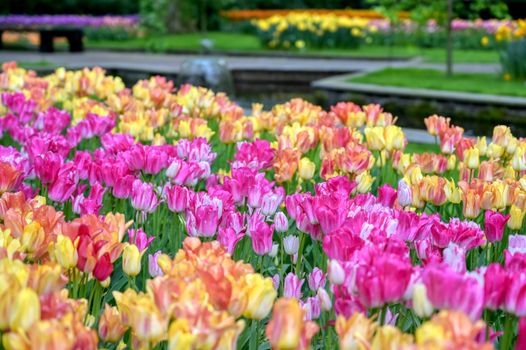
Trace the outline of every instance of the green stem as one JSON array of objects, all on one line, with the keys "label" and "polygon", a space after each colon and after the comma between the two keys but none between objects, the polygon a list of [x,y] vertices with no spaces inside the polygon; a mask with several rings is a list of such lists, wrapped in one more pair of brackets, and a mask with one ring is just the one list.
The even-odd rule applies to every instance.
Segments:
[{"label": "green stem", "polygon": [[300,279],[302,265],[301,263],[303,250],[305,242],[305,238],[306,234],[304,233],[300,233],[300,242],[297,259],[296,266],[296,274]]},{"label": "green stem", "polygon": [[381,326],[383,326],[385,323],[385,319],[386,317],[388,304],[384,304],[384,305],[380,311],[380,319],[379,321]]},{"label": "green stem", "polygon": [[514,334],[514,321],[515,317],[511,314],[507,314],[506,317],[504,328],[504,333],[503,335],[500,349],[503,350],[511,350],[512,348],[512,342]]}]

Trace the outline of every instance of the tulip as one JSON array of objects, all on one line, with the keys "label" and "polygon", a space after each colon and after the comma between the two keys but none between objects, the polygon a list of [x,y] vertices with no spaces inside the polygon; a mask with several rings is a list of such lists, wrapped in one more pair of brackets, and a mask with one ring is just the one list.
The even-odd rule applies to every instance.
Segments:
[{"label": "tulip", "polygon": [[317,292],[317,295],[320,300],[321,305],[321,309],[324,311],[330,311],[332,307],[332,302],[330,297],[326,290],[323,288],[319,288]]},{"label": "tulip", "polygon": [[144,183],[138,179],[133,182],[131,196],[131,201],[132,205],[136,210],[141,211],[147,213],[153,213],[157,207],[159,203],[159,201],[155,192],[152,184]]},{"label": "tulip", "polygon": [[464,161],[468,169],[476,169],[478,168],[480,164],[479,159],[479,150],[476,148],[472,148],[467,150],[464,152]]},{"label": "tulip", "polygon": [[394,326],[386,325],[378,329],[372,341],[371,350],[393,350],[402,349],[413,345],[412,336],[404,333]]},{"label": "tulip", "polygon": [[524,292],[526,289],[526,272],[521,272],[512,277],[509,283],[506,291],[506,295],[504,301],[504,309],[509,312],[519,317],[526,317],[526,299],[524,296]]},{"label": "tulip", "polygon": [[23,288],[18,294],[12,306],[10,315],[9,316],[9,325],[12,330],[17,331],[26,331],[36,322],[40,320],[40,303],[39,298],[35,291],[30,288]]},{"label": "tulip", "polygon": [[305,302],[300,302],[300,304],[305,313],[304,319],[307,320],[312,320],[316,319],[320,316],[321,312],[321,306],[319,298],[316,295],[315,297],[311,297],[307,298]]},{"label": "tulip", "polygon": [[76,188],[79,178],[78,174],[73,163],[66,163],[62,165],[54,182],[50,184],[48,195],[51,200],[62,203],[70,199],[72,195]]},{"label": "tulip", "polygon": [[486,237],[489,242],[497,242],[502,240],[504,230],[506,223],[509,219],[511,215],[504,215],[498,212],[490,211],[489,210],[485,212],[485,219],[484,223],[485,233]]},{"label": "tulip", "polygon": [[310,349],[310,342],[313,336],[318,332],[319,328],[316,324],[311,321],[304,321],[304,312],[296,299],[279,299],[274,306],[272,316],[266,328],[266,335],[273,349],[280,350],[296,349],[305,350]]},{"label": "tulip", "polygon": [[269,226],[266,222],[257,222],[255,229],[250,231],[250,235],[252,240],[252,246],[255,253],[259,255],[264,255],[270,253],[272,250],[272,243],[273,231],[274,227],[273,225]]},{"label": "tulip", "polygon": [[274,288],[273,282],[271,278],[265,278],[259,274],[249,274],[245,277],[247,284],[247,298],[248,302],[243,314],[246,317],[256,320],[262,320],[267,316],[271,309],[277,294],[276,290]]},{"label": "tulip", "polygon": [[342,267],[338,262],[337,260],[330,260],[328,269],[329,281],[334,285],[342,285],[345,279],[345,273]]},{"label": "tulip", "polygon": [[76,266],[78,260],[78,256],[77,251],[74,246],[73,243],[69,237],[62,235],[57,235],[57,242],[54,247],[55,247],[54,255],[60,265],[66,269],[68,269]]},{"label": "tulip", "polygon": [[414,284],[413,290],[412,305],[414,311],[416,315],[422,318],[429,317],[433,312],[433,306],[427,297],[427,293],[425,285],[421,283]]},{"label": "tulip", "polygon": [[326,277],[322,270],[317,267],[316,266],[308,276],[308,283],[309,287],[312,291],[316,291],[321,288],[324,288],[326,281]]},{"label": "tulip", "polygon": [[148,270],[151,277],[163,276],[164,274],[160,267],[158,263],[158,257],[163,253],[159,250],[154,254],[149,254],[148,257]]},{"label": "tulip", "polygon": [[102,281],[106,280],[111,274],[113,270],[113,266],[110,257],[109,253],[105,253],[98,259],[94,267],[93,271],[93,275],[97,280]]},{"label": "tulip", "polygon": [[289,227],[289,223],[287,218],[285,214],[283,212],[279,212],[274,215],[274,226],[276,231],[281,233],[286,232],[287,232]]},{"label": "tulip", "polygon": [[301,280],[294,274],[295,273],[289,272],[285,278],[284,283],[284,297],[289,298],[293,298],[300,299],[302,294],[301,289],[304,282],[303,278]]},{"label": "tulip", "polygon": [[193,334],[187,320],[185,319],[177,319],[171,323],[168,332],[168,350],[192,350],[193,346],[196,341],[197,335]]},{"label": "tulip", "polygon": [[217,240],[226,248],[228,253],[232,255],[234,254],[235,248],[237,244],[245,235],[243,231],[240,231],[238,234],[232,227],[219,227],[218,231]]},{"label": "tulip", "polygon": [[364,348],[368,348],[377,327],[377,324],[367,317],[362,313],[358,312],[353,314],[351,318],[346,319],[342,316],[338,316],[336,320],[335,329],[339,337],[339,348],[342,350],[356,350]]},{"label": "tulip", "polygon": [[408,206],[412,204],[412,191],[410,186],[402,179],[398,182],[397,198],[398,204],[403,207],[404,207]]},{"label": "tulip", "polygon": [[365,135],[368,148],[372,150],[380,151],[384,149],[386,145],[386,141],[384,137],[384,127],[366,127],[364,130]]},{"label": "tulip", "polygon": [[360,193],[365,193],[369,192],[370,189],[375,179],[375,178],[371,176],[368,172],[363,172],[356,177],[357,187],[357,192]]},{"label": "tulip", "polygon": [[397,192],[390,186],[391,185],[385,184],[378,188],[378,199],[381,204],[388,207],[392,207],[394,204],[397,198]]},{"label": "tulip", "polygon": [[294,255],[298,252],[299,246],[299,240],[297,236],[291,236],[293,235],[283,238],[283,245],[285,253],[289,255]]},{"label": "tulip", "polygon": [[171,186],[165,186],[164,191],[165,198],[169,209],[173,212],[180,213],[186,209],[188,205],[188,200],[190,191],[186,187],[175,185]]},{"label": "tulip", "polygon": [[494,310],[500,309],[503,306],[508,288],[510,283],[510,277],[501,265],[496,263],[494,263],[489,265],[484,273],[484,301],[485,307]]},{"label": "tulip", "polygon": [[315,170],[315,164],[307,158],[306,159],[305,157],[300,159],[298,166],[298,173],[301,179],[306,180],[310,180],[313,178]]},{"label": "tulip", "polygon": [[104,310],[100,317],[98,329],[98,333],[103,341],[114,343],[118,342],[124,335],[126,328],[123,324],[123,322],[118,310],[116,307],[112,307],[106,304]]},{"label": "tulip", "polygon": [[148,247],[155,237],[148,237],[144,231],[140,228],[136,230],[134,229],[129,229],[128,232],[129,243],[136,246],[138,248],[139,252],[143,253]]},{"label": "tulip", "polygon": [[511,230],[520,230],[522,226],[526,212],[526,211],[520,208],[515,205],[512,205],[510,209],[510,216],[507,225]]},{"label": "tulip", "polygon": [[128,276],[133,277],[137,276],[140,272],[141,268],[141,260],[142,256],[137,246],[132,244],[125,246],[122,257],[122,266],[123,270]]},{"label": "tulip", "polygon": [[518,337],[515,346],[516,349],[526,349],[526,318],[524,317],[523,317],[519,319],[518,332]]}]

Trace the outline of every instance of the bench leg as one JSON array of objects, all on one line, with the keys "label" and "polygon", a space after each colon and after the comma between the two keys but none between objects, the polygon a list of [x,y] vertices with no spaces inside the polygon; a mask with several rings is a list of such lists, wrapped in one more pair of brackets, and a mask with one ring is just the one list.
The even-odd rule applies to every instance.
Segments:
[{"label": "bench leg", "polygon": [[81,32],[74,32],[76,33],[72,33],[67,36],[67,39],[69,43],[69,51],[72,52],[82,52],[83,50],[83,45],[82,36],[83,36]]},{"label": "bench leg", "polygon": [[49,53],[54,51],[53,40],[53,35],[50,33],[45,31],[41,31],[40,34],[40,44],[39,51],[42,52],[47,52]]}]

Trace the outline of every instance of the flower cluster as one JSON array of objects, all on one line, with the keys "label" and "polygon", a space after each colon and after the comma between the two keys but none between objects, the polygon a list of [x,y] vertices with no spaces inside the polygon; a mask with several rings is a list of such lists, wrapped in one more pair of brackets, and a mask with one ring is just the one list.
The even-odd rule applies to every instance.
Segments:
[{"label": "flower cluster", "polygon": [[266,110],[255,104],[250,115],[224,95],[185,84],[177,89],[163,77],[153,77],[126,88],[119,78],[106,75],[102,69],[67,71],[62,69],[42,78],[9,62],[0,75],[0,281],[0,329],[5,349],[57,348],[74,349],[118,348],[223,349],[270,347],[274,349],[307,349],[311,346],[348,349],[509,348],[526,346],[526,239],[522,234],[526,212],[526,143],[505,126],[496,126],[491,139],[469,137],[447,117],[433,115],[424,120],[428,132],[437,138],[433,150],[411,155],[403,129],[396,125],[397,118],[377,105],[362,106],[343,101],[327,110],[298,98]]}]

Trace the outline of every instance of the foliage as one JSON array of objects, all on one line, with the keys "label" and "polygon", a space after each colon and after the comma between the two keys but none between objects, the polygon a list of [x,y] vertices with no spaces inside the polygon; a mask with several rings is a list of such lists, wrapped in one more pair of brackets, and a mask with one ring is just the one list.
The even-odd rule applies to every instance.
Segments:
[{"label": "foliage", "polygon": [[507,42],[499,51],[500,57],[500,61],[503,73],[507,78],[511,78],[526,81],[526,38],[522,38],[518,40]]}]

